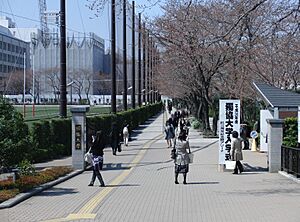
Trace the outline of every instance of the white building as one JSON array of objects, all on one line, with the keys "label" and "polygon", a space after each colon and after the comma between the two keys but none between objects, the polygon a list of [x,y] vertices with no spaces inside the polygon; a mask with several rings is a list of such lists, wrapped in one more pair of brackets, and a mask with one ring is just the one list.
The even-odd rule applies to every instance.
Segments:
[{"label": "white building", "polygon": [[[21,71],[24,67],[24,52],[25,54],[25,59],[26,69],[30,69],[30,59],[29,55],[30,55],[29,43],[26,42],[14,37],[9,29],[15,27],[15,24],[9,18],[5,17],[0,17],[0,93],[2,94],[21,93],[19,92],[13,92],[8,86],[12,80],[12,74],[17,75],[21,75]],[[19,77],[22,78],[23,75]]]}]

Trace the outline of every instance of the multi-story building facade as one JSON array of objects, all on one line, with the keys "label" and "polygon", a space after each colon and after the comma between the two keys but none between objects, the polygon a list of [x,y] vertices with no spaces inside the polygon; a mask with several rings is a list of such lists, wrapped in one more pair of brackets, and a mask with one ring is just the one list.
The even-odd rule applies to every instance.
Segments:
[{"label": "multi-story building facade", "polygon": [[[22,46],[25,50],[27,54],[26,58],[28,63],[27,67],[31,66],[34,72],[35,86],[35,95],[40,101],[44,99],[58,99],[59,95],[60,59],[60,46],[59,33],[56,31],[48,34],[48,40],[43,39],[41,32],[38,28],[17,28],[10,18],[6,17],[0,17],[0,25],[4,26],[5,30],[0,29],[1,33],[9,37],[13,41],[21,42],[27,46]],[[89,33],[79,37],[75,37],[71,34],[67,39],[67,83],[70,83],[68,89],[68,101],[72,98],[71,94],[73,94],[73,100],[80,98],[85,98],[90,95],[97,94],[103,94],[103,91],[108,91],[102,87],[103,79],[100,75],[104,73],[104,40],[93,33]],[[12,68],[5,63],[0,65],[5,65],[3,69],[8,73]],[[23,60],[15,65],[17,69],[23,68]],[[13,58],[8,57],[13,63]],[[22,54],[20,58],[24,58]],[[8,41],[6,36],[5,41]],[[15,51],[16,48],[11,49]],[[0,75],[2,74],[0,69]]]},{"label": "multi-story building facade", "polygon": [[[89,95],[97,94],[101,94],[101,84],[100,75],[104,70],[104,40],[93,33],[92,33],[82,38],[69,37],[67,41],[67,83],[69,83],[68,92],[68,100],[71,100],[70,93],[74,94],[73,98],[77,97],[81,98],[85,98]],[[59,90],[60,62],[60,46],[59,39],[51,38],[46,46],[41,40],[36,40],[33,51],[33,62],[36,75],[37,89],[40,98],[44,98],[49,97],[54,98],[58,97],[57,93]]]},{"label": "multi-story building facade", "polygon": [[6,18],[5,19],[6,22],[3,22],[3,16],[0,20],[0,94],[10,94],[21,93],[13,90],[9,86],[12,80],[12,75],[20,75],[18,76],[13,76],[13,79],[19,78],[19,79],[23,78],[22,70],[24,69],[24,54],[25,56],[25,69],[30,70],[30,52],[29,54],[30,48],[29,43],[26,42],[14,37],[11,32],[9,28],[14,28],[15,25],[10,19]]}]

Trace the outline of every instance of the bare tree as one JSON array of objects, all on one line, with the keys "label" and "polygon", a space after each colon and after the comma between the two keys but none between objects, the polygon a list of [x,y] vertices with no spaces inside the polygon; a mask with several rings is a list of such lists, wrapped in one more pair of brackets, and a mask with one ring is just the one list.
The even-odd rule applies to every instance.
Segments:
[{"label": "bare tree", "polygon": [[58,68],[54,68],[52,69],[48,69],[44,71],[43,72],[44,75],[49,84],[52,89],[52,91],[54,95],[55,100],[57,100],[59,99],[59,95],[60,77],[60,69]]}]

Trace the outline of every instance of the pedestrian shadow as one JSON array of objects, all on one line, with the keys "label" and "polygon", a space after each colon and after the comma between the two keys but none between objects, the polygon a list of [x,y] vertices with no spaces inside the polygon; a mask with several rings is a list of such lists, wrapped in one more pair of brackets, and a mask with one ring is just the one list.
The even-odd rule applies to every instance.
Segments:
[{"label": "pedestrian shadow", "polygon": [[206,185],[207,184],[208,185],[219,184],[219,182],[207,182],[203,181],[205,182],[187,182],[187,185]]},{"label": "pedestrian shadow", "polygon": [[37,196],[60,196],[65,195],[78,193],[79,192],[74,190],[76,189],[72,188],[58,188],[54,187],[54,188],[49,189],[42,192],[36,195]]},{"label": "pedestrian shadow", "polygon": [[116,156],[136,156],[138,154],[119,154]]},{"label": "pedestrian shadow", "polygon": [[190,146],[191,150],[192,148],[192,153],[194,153],[202,150],[205,149],[209,148],[210,146],[218,142],[219,141],[215,141],[213,142],[208,144],[202,147],[198,146]]},{"label": "pedestrian shadow", "polygon": [[106,187],[133,187],[140,186],[140,184],[108,184],[110,185],[106,185]]},{"label": "pedestrian shadow", "polygon": [[105,163],[107,164],[103,164],[103,171],[114,170],[128,170],[132,167],[125,166],[124,167],[122,163],[116,163],[118,164],[112,163]]},{"label": "pedestrian shadow", "polygon": [[268,170],[268,168],[267,167],[255,166],[250,165],[247,163],[243,163],[244,168],[245,168],[244,172],[257,172],[255,173],[263,172],[267,172]]},{"label": "pedestrian shadow", "polygon": [[152,123],[160,116],[162,112],[161,112],[156,115],[150,118],[136,128],[131,131],[130,134],[130,140],[128,141],[132,141],[135,140],[134,137],[137,137],[139,134],[144,133],[143,130],[144,129],[145,129]]},{"label": "pedestrian shadow", "polygon": [[298,196],[300,195],[300,190],[297,188],[277,188],[273,189],[272,188],[268,189],[264,189],[242,190],[238,191],[226,192],[228,194],[246,195],[258,196],[275,195],[277,196],[281,194],[285,195]]}]

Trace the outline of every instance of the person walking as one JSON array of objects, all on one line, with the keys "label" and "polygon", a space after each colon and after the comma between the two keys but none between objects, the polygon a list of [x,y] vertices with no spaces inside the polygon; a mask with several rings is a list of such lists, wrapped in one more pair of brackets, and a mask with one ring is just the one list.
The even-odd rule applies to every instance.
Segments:
[{"label": "person walking", "polygon": [[111,140],[111,144],[112,150],[113,155],[116,155],[117,151],[120,152],[121,152],[120,135],[117,125],[114,121],[112,124],[112,126],[110,136]]},{"label": "person walking", "polygon": [[129,128],[128,130],[129,125],[127,124],[123,129],[123,139],[125,146],[128,146],[129,136]]},{"label": "person walking", "polygon": [[241,174],[244,171],[243,166],[240,161],[243,160],[242,149],[242,141],[239,137],[238,139],[238,133],[237,131],[233,131],[232,134],[231,148],[230,153],[231,159],[232,161],[236,161],[236,163],[233,174],[238,174],[238,170]]},{"label": "person walking", "polygon": [[175,131],[173,126],[170,122],[169,120],[166,121],[165,132],[165,139],[167,142],[168,148],[172,147],[172,139],[175,138]]},{"label": "person walking", "polygon": [[186,180],[187,178],[187,174],[189,171],[189,153],[191,153],[189,143],[187,140],[187,135],[185,131],[181,131],[179,135],[177,140],[175,142],[175,150],[176,148],[175,155],[175,161],[174,159],[175,167],[175,184],[179,184],[178,179],[179,172],[183,174],[184,181],[183,179],[183,184],[187,184]]},{"label": "person walking", "polygon": [[101,188],[102,187],[106,186],[105,185],[104,181],[100,172],[101,169],[102,171],[103,162],[103,158],[104,154],[103,150],[105,146],[104,141],[103,134],[102,136],[102,131],[98,131],[96,134],[96,136],[93,140],[93,144],[92,144],[90,152],[92,153],[92,159],[93,173],[92,178],[88,186],[93,186],[96,178],[97,177],[100,183]]}]

